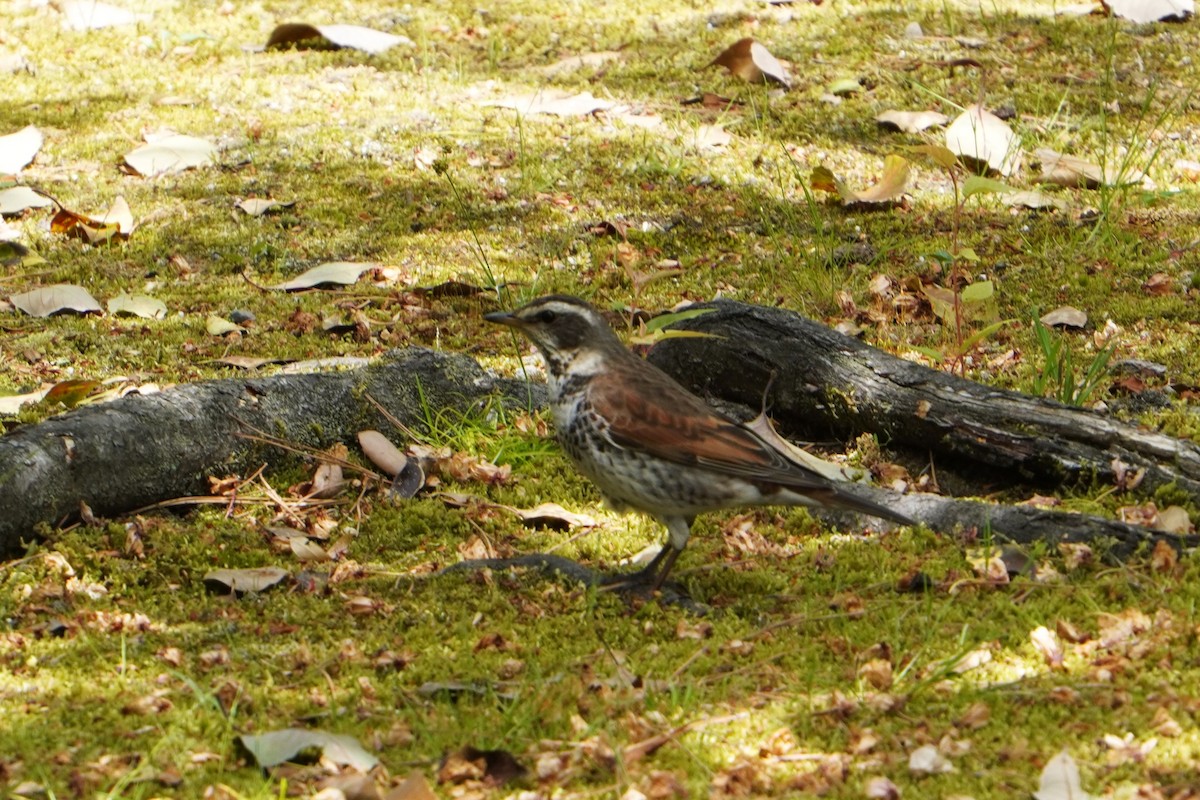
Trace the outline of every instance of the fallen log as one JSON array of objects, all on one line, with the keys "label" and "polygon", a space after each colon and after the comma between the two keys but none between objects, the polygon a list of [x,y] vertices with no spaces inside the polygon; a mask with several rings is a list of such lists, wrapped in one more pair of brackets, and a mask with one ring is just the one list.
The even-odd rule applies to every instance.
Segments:
[{"label": "fallen log", "polygon": [[512,402],[537,406],[545,404],[544,388],[489,375],[470,357],[413,348],[394,352],[370,367],[346,371],[221,380],[178,386],[148,396],[133,395],[111,402],[81,408],[0,436],[0,553],[14,554],[43,525],[57,525],[78,518],[82,501],[99,516],[111,516],[170,499],[208,493],[207,479],[278,462],[289,454],[239,435],[257,430],[301,446],[323,449],[338,441],[354,442],[358,431],[369,428],[387,429],[390,424],[364,396],[369,395],[405,424],[419,429],[429,412],[448,407],[465,408],[498,395]]},{"label": "fallen log", "polygon": [[701,395],[759,409],[768,384],[767,407],[781,428],[817,440],[831,435],[843,441],[864,432],[875,433],[886,446],[969,467],[976,479],[1008,487],[1021,482],[1044,491],[1096,481],[1114,485],[1139,470],[1144,471],[1138,491],[1148,494],[1172,485],[1200,506],[1200,445],[1128,424],[1101,413],[972,382],[898,358],[789,311],[720,300],[708,305],[714,311],[677,324],[676,328],[707,333],[710,337],[666,339],[651,351],[649,359]]}]

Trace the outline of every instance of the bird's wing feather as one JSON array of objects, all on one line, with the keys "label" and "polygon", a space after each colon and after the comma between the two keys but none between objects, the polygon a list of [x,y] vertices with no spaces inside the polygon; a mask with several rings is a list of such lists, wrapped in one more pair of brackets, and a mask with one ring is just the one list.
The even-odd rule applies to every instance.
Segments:
[{"label": "bird's wing feather", "polygon": [[717,412],[650,365],[642,362],[643,369],[621,371],[620,380],[591,382],[586,392],[593,406],[605,409],[609,437],[616,446],[643,450],[654,457],[689,466],[700,466],[715,472],[801,489],[828,490],[833,488],[830,482],[816,473],[790,460],[747,428]]}]

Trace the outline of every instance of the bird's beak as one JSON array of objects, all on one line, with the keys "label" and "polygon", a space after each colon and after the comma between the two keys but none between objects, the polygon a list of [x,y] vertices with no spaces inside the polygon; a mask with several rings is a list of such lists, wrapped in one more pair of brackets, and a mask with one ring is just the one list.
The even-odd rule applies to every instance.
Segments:
[{"label": "bird's beak", "polygon": [[522,321],[510,312],[501,311],[485,314],[483,318],[487,321],[514,327],[520,327]]}]

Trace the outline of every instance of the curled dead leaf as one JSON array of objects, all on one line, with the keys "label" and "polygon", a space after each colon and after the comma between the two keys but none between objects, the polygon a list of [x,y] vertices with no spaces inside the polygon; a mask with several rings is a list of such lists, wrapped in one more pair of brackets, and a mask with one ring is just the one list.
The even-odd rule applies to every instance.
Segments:
[{"label": "curled dead leaf", "polygon": [[977,104],[968,108],[950,124],[945,133],[946,147],[958,157],[985,164],[991,169],[1005,176],[1013,174],[1020,169],[1022,158],[1019,139],[1006,122]]},{"label": "curled dead leaf", "polygon": [[729,73],[750,83],[764,83],[773,82],[790,89],[791,80],[783,64],[764,46],[751,38],[744,38],[727,47],[705,67],[720,66],[725,67]]}]

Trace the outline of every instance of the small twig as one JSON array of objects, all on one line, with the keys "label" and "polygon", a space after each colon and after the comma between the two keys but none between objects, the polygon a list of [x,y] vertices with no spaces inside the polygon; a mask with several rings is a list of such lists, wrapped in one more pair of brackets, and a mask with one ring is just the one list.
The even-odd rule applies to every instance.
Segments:
[{"label": "small twig", "polygon": [[777,629],[813,622],[841,619],[851,617],[847,611],[828,614],[814,615],[797,615],[769,624],[747,638],[748,639],[758,639]]},{"label": "small twig", "polygon": [[244,269],[240,274],[243,279],[249,284],[263,293],[270,293],[274,290],[257,283],[251,279]]},{"label": "small twig", "polygon": [[701,657],[711,651],[709,645],[702,645],[677,668],[671,675],[671,681],[678,680],[687,669]]}]

